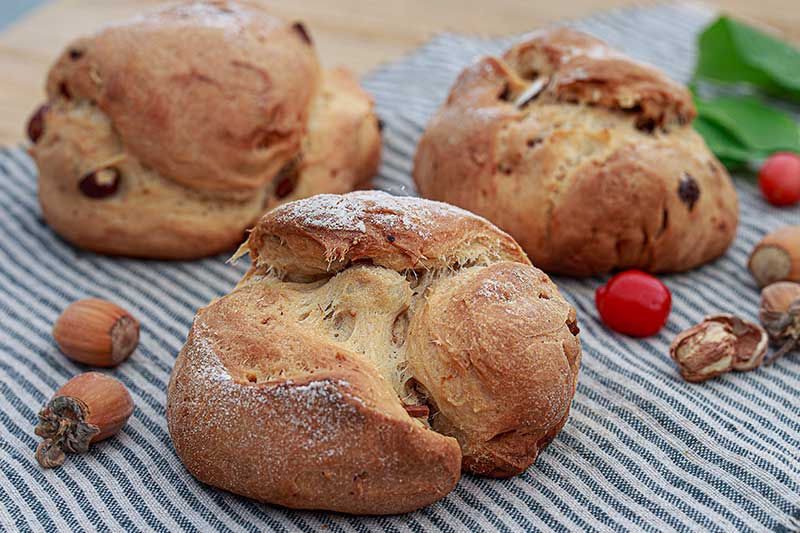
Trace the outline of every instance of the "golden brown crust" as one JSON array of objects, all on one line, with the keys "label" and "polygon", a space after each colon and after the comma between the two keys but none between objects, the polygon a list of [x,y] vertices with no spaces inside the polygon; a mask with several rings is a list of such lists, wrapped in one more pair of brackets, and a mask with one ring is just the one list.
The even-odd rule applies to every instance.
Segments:
[{"label": "golden brown crust", "polygon": [[413,422],[389,387],[380,387],[383,378],[355,353],[303,330],[262,301],[280,297],[279,289],[263,285],[250,285],[231,294],[199,312],[188,340],[177,361],[169,387],[168,418],[173,444],[186,466],[199,480],[249,497],[294,508],[329,509],[352,513],[389,514],[409,511],[436,501],[452,490],[458,480],[460,453],[456,442]]},{"label": "golden brown crust", "polygon": [[182,185],[201,190],[251,190],[261,188],[299,149],[311,103],[321,81],[320,69],[313,47],[304,41],[292,25],[267,14],[262,8],[223,0],[186,3],[109,27],[90,38],[78,40],[67,47],[48,75],[47,92],[49,101],[64,97],[91,101],[109,117],[127,150],[144,165]]},{"label": "golden brown crust", "polygon": [[[188,469],[202,481],[243,495],[296,508],[316,508],[355,513],[383,514],[410,511],[442,498],[455,486],[461,469],[490,476],[511,476],[524,470],[566,422],[581,357],[575,313],[546,275],[534,268],[513,240],[484,219],[445,204],[372,192],[358,192],[340,196],[324,195],[291,203],[266,213],[249,238],[252,269],[232,293],[201,310],[175,365],[169,387],[167,417],[176,450]],[[412,418],[403,405],[428,406],[430,418]]]},{"label": "golden brown crust", "polygon": [[422,383],[437,383],[428,390],[439,412],[431,424],[434,430],[456,437],[461,445],[465,469],[482,475],[505,477],[519,474],[532,464],[539,452],[563,426],[575,390],[580,359],[580,345],[575,333],[577,326],[574,309],[560,296],[556,287],[542,271],[520,263],[500,262],[481,269],[469,269],[461,275],[444,280],[432,287],[424,305],[411,323],[411,329],[415,331],[409,351],[409,366],[416,380]]},{"label": "golden brown crust", "polygon": [[395,270],[443,268],[487,259],[496,260],[504,259],[528,263],[527,258],[511,237],[497,230],[486,220],[451,205],[414,198],[396,197],[377,191],[360,191],[344,195],[318,195],[305,201],[286,204],[265,214],[252,231],[247,244],[253,261],[251,272],[260,272],[266,267],[297,276],[311,276],[337,272],[360,260]]},{"label": "golden brown crust", "polygon": [[266,205],[268,209],[286,202],[322,193],[341,194],[369,185],[379,166],[381,147],[381,136],[371,97],[359,84],[353,73],[346,69],[339,67],[326,72],[322,89],[312,109],[308,125],[308,132],[303,141],[300,153],[290,170],[294,188],[285,196],[270,195]]},{"label": "golden brown crust", "polygon": [[484,58],[461,74],[447,101],[428,126],[420,142],[415,159],[414,178],[423,196],[450,202],[485,216],[513,235],[540,268],[552,272],[574,275],[591,275],[619,268],[640,268],[655,272],[687,270],[722,255],[734,237],[738,215],[737,197],[728,175],[689,124],[695,113],[688,92],[650,67],[637,64],[592,38],[569,30],[554,30],[513,47],[503,58]]},{"label": "golden brown crust", "polygon": [[591,36],[564,28],[537,33],[528,40],[513,47],[504,54],[503,59],[523,80],[534,77],[548,77],[551,81],[542,96],[543,100],[589,104],[612,109],[628,110],[638,115],[636,124],[650,128],[675,124],[682,125],[691,122],[696,114],[690,93],[686,88],[669,79],[656,69],[636,62]]},{"label": "golden brown crust", "polygon": [[[322,192],[348,192],[371,178],[378,168],[380,137],[371,99],[347,70],[337,69],[321,74],[313,48],[300,27],[272,17],[258,7],[220,0],[184,4],[116,26],[70,44],[48,74],[48,109],[44,115],[44,131],[31,150],[40,171],[39,194],[45,219],[58,233],[81,247],[107,254],[176,259],[201,257],[229,250],[243,240],[243,232],[267,209],[285,201]],[[119,189],[108,197],[90,198],[78,187],[86,175],[107,168],[119,173]],[[295,172],[286,182],[287,168]]]}]

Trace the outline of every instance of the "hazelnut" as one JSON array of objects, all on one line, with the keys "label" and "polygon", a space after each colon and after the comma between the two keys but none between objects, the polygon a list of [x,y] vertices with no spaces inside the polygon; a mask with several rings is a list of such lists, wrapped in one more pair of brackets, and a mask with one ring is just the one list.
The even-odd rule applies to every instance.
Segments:
[{"label": "hazelnut", "polygon": [[759,286],[763,287],[777,281],[800,281],[800,226],[787,226],[765,236],[756,246],[750,256],[748,267]]},{"label": "hazelnut", "polygon": [[57,320],[53,329],[54,340],[65,355],[78,362],[93,366],[104,367],[113,367],[125,360],[137,347],[139,336],[139,323],[126,311],[113,303],[100,299],[90,298],[77,301],[70,305]]},{"label": "hazelnut", "polygon": [[681,374],[686,381],[697,382],[706,380],[732,370],[743,371],[751,370],[759,366],[763,361],[767,346],[767,333],[759,326],[728,314],[708,316],[702,323],[688,329],[676,336],[670,347],[670,355],[677,363]]},{"label": "hazelnut", "polygon": [[65,453],[83,453],[87,451],[90,444],[107,438],[118,432],[126,423],[134,409],[132,398],[122,383],[115,378],[96,372],[89,372],[74,377],[57,390],[53,397],[38,413],[39,422],[35,429],[36,434],[44,439],[36,448],[36,459],[44,469],[59,466],[64,463]]},{"label": "hazelnut", "polygon": [[783,281],[771,284],[765,287],[762,291],[759,317],[761,322],[768,334],[771,341],[780,347],[766,363],[770,364],[787,353],[797,348],[800,343],[800,283]]}]

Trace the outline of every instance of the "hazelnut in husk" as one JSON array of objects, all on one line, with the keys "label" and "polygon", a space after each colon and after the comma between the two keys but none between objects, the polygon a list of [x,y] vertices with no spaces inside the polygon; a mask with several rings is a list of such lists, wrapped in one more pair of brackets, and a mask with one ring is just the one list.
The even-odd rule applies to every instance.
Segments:
[{"label": "hazelnut in husk", "polygon": [[761,303],[759,318],[773,343],[779,348],[766,363],[769,364],[798,347],[800,343],[800,283],[784,281],[770,284],[762,290]]},{"label": "hazelnut in husk", "polygon": [[35,434],[43,438],[36,450],[36,459],[43,468],[52,468],[63,464],[66,452],[73,453],[85,453],[91,443],[99,441],[114,435],[124,426],[134,410],[132,398],[123,384],[113,377],[95,372],[90,372],[76,376],[65,383],[38,413],[39,422],[35,429]]}]

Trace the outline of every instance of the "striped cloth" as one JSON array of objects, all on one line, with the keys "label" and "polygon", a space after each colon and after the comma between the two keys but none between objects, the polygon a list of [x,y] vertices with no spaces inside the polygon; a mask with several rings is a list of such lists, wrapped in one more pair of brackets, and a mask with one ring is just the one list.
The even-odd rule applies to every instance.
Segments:
[{"label": "striped cloth", "polygon": [[[563,431],[523,475],[504,481],[465,476],[452,494],[428,508],[403,516],[363,518],[320,512],[297,512],[258,503],[204,486],[186,472],[173,451],[165,420],[165,392],[171,368],[197,308],[230,290],[246,268],[245,260],[231,267],[220,257],[193,262],[163,262],[105,258],[77,250],[56,236],[43,222],[36,199],[36,170],[22,148],[0,150],[0,399],[0,524],[5,530],[200,531],[374,531],[554,530],[559,531],[798,531],[800,516],[800,356],[792,355],[767,368],[748,373],[732,373],[700,385],[682,382],[667,353],[673,335],[713,312],[732,312],[754,320],[757,314],[757,290],[745,267],[748,252],[763,234],[782,225],[800,223],[798,209],[776,210],[764,203],[751,183],[737,179],[742,211],[737,241],[723,258],[692,273],[662,277],[673,293],[674,307],[669,322],[660,335],[641,341],[609,333],[596,319],[593,291],[604,279],[555,280],[579,312],[584,358],[571,416]],[[142,321],[141,343],[132,358],[111,373],[125,383],[135,399],[136,411],[121,435],[92,447],[88,454],[70,457],[62,468],[44,471],[34,462],[36,412],[58,386],[85,369],[61,356],[50,335],[52,324],[69,302],[88,296],[110,299],[129,309]],[[424,124],[443,99],[457,72],[477,55],[501,51],[512,39],[488,40],[443,34],[400,62],[380,68],[365,78],[386,124],[384,160],[378,185],[396,194],[413,194],[409,178],[414,148]],[[712,14],[689,7],[660,6],[616,11],[570,24],[600,37],[640,59],[658,65],[678,80],[687,80],[692,67],[695,36]]]}]

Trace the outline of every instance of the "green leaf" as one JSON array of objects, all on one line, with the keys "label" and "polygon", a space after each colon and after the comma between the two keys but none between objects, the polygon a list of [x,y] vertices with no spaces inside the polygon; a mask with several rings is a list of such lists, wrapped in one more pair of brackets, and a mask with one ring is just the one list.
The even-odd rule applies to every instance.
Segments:
[{"label": "green leaf", "polygon": [[719,161],[730,171],[735,171],[740,170],[748,166],[747,164],[737,160],[727,158],[722,156],[718,156]]},{"label": "green leaf", "polygon": [[709,148],[722,163],[729,169],[740,168],[759,156],[753,151],[748,149],[743,145],[732,135],[723,128],[713,122],[708,121],[699,116],[693,123],[694,128],[704,139]]},{"label": "green leaf", "polygon": [[747,82],[762,88],[771,93],[791,98],[800,102],[800,51],[783,41],[749,26],[726,17],[722,17],[713,23],[700,35],[698,60],[695,72],[695,78],[703,78],[725,82]]},{"label": "green leaf", "polygon": [[708,101],[696,100],[699,117],[716,125],[738,141],[741,146],[756,151],[769,153],[784,150],[800,152],[800,131],[794,119],[777,109],[770,107],[753,97],[720,97]]},{"label": "green leaf", "polygon": [[711,150],[727,168],[732,170],[748,165],[753,166],[775,152],[782,151],[791,151],[800,153],[800,130],[792,118],[780,111],[765,105],[753,97],[722,97],[710,100],[695,99],[698,115],[693,127],[701,134]]}]

